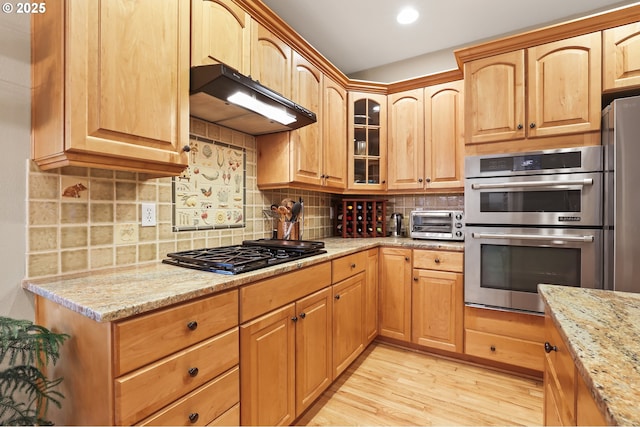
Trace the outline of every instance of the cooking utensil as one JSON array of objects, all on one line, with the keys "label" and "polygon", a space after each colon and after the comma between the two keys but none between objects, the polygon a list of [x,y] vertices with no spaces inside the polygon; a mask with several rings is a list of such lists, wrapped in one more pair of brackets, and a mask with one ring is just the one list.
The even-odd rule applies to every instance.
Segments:
[{"label": "cooking utensil", "polygon": [[298,202],[295,202],[291,210],[291,222],[296,222],[300,213],[302,209],[302,204]]}]

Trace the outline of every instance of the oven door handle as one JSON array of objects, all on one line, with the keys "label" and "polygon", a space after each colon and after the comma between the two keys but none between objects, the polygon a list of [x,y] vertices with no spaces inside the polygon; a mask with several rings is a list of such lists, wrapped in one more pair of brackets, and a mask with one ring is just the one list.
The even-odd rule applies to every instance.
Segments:
[{"label": "oven door handle", "polygon": [[565,241],[568,242],[582,242],[586,243],[593,242],[595,238],[593,235],[575,236],[534,235],[528,234],[505,234],[483,233],[473,232],[475,233],[471,233],[472,238],[479,239],[517,239],[522,240],[545,241],[551,240],[561,242]]},{"label": "oven door handle", "polygon": [[584,178],[586,179],[572,180],[534,181],[513,182],[495,183],[473,183],[471,186],[472,189],[496,189],[507,188],[530,187],[552,187],[572,185],[586,186],[587,185],[593,185],[593,178]]}]

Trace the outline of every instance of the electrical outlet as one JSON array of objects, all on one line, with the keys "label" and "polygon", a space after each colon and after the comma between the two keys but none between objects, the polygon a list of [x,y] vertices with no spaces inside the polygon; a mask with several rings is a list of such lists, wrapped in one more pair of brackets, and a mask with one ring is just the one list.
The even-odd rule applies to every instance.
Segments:
[{"label": "electrical outlet", "polygon": [[156,203],[141,203],[141,224],[143,227],[150,226],[156,226]]}]

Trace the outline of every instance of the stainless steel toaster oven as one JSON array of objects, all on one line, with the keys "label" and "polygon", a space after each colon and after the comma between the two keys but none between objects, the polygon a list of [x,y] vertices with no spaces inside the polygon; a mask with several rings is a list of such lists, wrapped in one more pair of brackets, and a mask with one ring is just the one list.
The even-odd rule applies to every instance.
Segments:
[{"label": "stainless steel toaster oven", "polygon": [[411,211],[410,219],[410,237],[417,239],[442,240],[463,241],[465,232],[463,211],[449,210],[432,210],[423,209]]}]

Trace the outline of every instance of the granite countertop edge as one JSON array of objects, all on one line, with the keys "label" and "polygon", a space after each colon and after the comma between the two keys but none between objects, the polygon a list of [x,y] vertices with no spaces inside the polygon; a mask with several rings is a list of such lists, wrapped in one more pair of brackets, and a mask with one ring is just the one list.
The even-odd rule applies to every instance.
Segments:
[{"label": "granite countertop edge", "polygon": [[115,321],[178,303],[228,290],[277,275],[308,267],[357,252],[382,246],[454,251],[464,251],[464,242],[458,242],[427,240],[416,240],[408,238],[381,238],[361,239],[323,238],[327,253],[237,275],[226,275],[183,268],[156,262],[118,268],[116,267],[81,273],[42,278],[25,278],[21,284],[24,289],[98,322],[106,322]]},{"label": "granite countertop edge", "polygon": [[640,325],[640,294],[602,290],[577,288],[545,284],[540,284],[539,292],[547,308],[547,312],[560,333],[575,364],[578,373],[582,378],[608,423],[612,425],[640,425],[640,411],[637,407],[637,403],[640,399],[640,391],[633,386],[640,383],[640,370],[638,370]]}]

